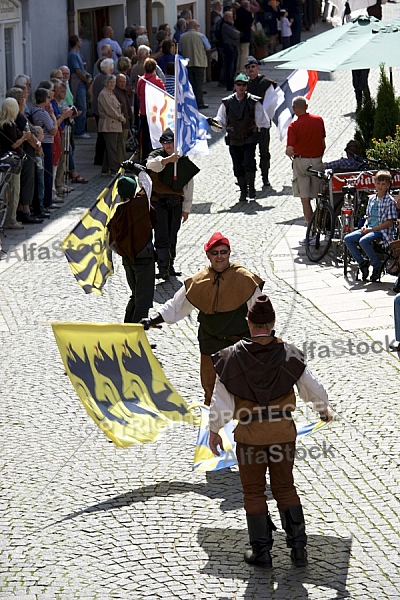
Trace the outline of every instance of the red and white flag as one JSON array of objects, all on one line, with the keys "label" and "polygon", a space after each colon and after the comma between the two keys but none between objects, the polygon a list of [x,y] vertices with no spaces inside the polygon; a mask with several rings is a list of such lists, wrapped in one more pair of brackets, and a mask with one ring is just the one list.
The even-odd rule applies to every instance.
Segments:
[{"label": "red and white flag", "polygon": [[286,139],[287,130],[293,118],[292,101],[297,96],[305,96],[308,100],[311,96],[318,80],[318,71],[294,70],[281,85],[274,90],[271,85],[266,93],[263,104],[264,110],[275,124],[278,128],[280,141]]}]

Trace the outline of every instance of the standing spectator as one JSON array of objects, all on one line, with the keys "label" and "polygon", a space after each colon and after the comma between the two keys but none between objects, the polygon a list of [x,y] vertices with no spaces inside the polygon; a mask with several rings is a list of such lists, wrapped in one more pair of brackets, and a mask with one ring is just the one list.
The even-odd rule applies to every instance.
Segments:
[{"label": "standing spectator", "polygon": [[301,42],[301,37],[302,26],[303,4],[303,0],[283,0],[283,7],[287,10],[292,32],[291,41],[291,45],[293,46]]},{"label": "standing spectator", "polygon": [[[249,93],[260,98],[261,105],[263,103],[267,90],[272,86],[275,88],[277,84],[264,76],[259,74],[259,63],[254,57],[249,56],[245,65],[246,73],[249,78],[247,89],[248,93]],[[269,147],[270,145],[270,127],[271,123],[269,121],[269,126],[261,128],[259,134],[259,139],[258,143],[260,158],[259,166],[260,168],[264,187],[268,187],[270,185],[269,181],[270,157]]]},{"label": "standing spectator", "polygon": [[[9,97],[4,100],[0,107],[0,147],[1,155],[11,151],[16,153],[22,158],[24,154],[23,149],[23,143],[31,138],[31,133],[27,130],[22,133],[18,128],[15,122],[20,110],[16,99]],[[7,209],[4,229],[24,229],[23,224],[16,219],[17,211],[20,199],[20,173],[12,175],[9,185],[9,202]]]},{"label": "standing spectator", "polygon": [[276,43],[278,35],[279,6],[276,0],[264,0],[264,18],[266,30],[267,35],[269,39],[269,55],[275,54],[276,49]]},{"label": "standing spectator", "polygon": [[224,13],[224,20],[221,28],[221,32],[223,47],[223,66],[224,76],[226,84],[226,88],[228,91],[232,91],[234,87],[234,80],[238,56],[238,51],[240,43],[241,32],[234,27],[234,19],[232,10],[229,10]]},{"label": "standing spectator", "polygon": [[357,107],[357,111],[361,110],[362,102],[362,96],[364,92],[368,100],[370,97],[370,92],[368,84],[368,80],[370,69],[359,69],[357,70],[352,70],[352,82],[356,98]]},{"label": "standing spectator", "polygon": [[226,128],[226,138],[233,165],[234,174],[237,178],[240,189],[240,202],[246,202],[248,196],[251,201],[256,199],[255,181],[256,169],[255,154],[258,136],[258,128],[268,128],[270,123],[257,96],[253,96],[246,91],[249,79],[245,74],[239,73],[235,79],[235,92],[229,96],[223,99],[215,119],[218,123]]},{"label": "standing spectator", "polygon": [[301,351],[274,336],[275,312],[267,295],[260,295],[246,314],[251,337],[216,353],[212,357],[217,376],[210,413],[210,434],[209,445],[214,454],[219,456],[224,444],[217,431],[233,418],[239,420],[235,430],[236,449],[251,550],[245,550],[244,559],[249,564],[272,568],[272,559],[270,553],[273,542],[272,530],[275,528],[269,516],[266,500],[266,474],[268,469],[272,494],[278,505],[282,526],[286,533],[286,544],[291,550],[291,559],[296,567],[307,566],[305,521],[301,503],[293,479],[293,469],[296,450],[296,429],[292,416],[296,403],[294,384],[304,401],[313,403],[314,408],[325,421],[332,421],[333,417],[326,391],[305,365]]},{"label": "standing spectator", "polygon": [[[20,176],[20,187],[19,204],[22,210],[17,215],[17,220],[22,223],[41,223],[44,219],[34,216],[31,211],[35,186],[35,161],[36,151],[41,148],[41,144],[31,132],[31,136],[26,139],[21,147],[27,158],[23,161]],[[15,124],[21,134],[30,130],[29,124],[25,112],[26,102],[25,91],[20,87],[13,87],[5,93],[8,98],[13,98],[18,102],[19,112],[15,120]]]},{"label": "standing spectator", "polygon": [[80,113],[75,119],[74,128],[74,133],[75,137],[86,138],[90,138],[90,135],[85,132],[86,127],[87,97],[87,90],[90,86],[92,80],[91,76],[85,69],[82,58],[79,52],[81,42],[78,36],[72,35],[69,39],[70,51],[68,55],[68,67],[71,73],[71,90],[74,97],[76,107]]},{"label": "standing spectator", "polygon": [[143,190],[136,194],[136,182],[133,178],[121,177],[118,182],[118,192],[123,202],[118,205],[116,212],[108,226],[110,231],[109,242],[112,248],[123,257],[122,261],[127,281],[132,293],[126,308],[124,323],[137,323],[142,319],[148,317],[148,311],[153,305],[155,277],[155,262],[152,230],[156,219],[155,211]]},{"label": "standing spectator", "polygon": [[108,59],[112,60],[113,64],[113,74],[115,71],[115,63],[112,58],[112,49],[110,45],[108,44],[104,44],[101,48],[101,56],[96,62],[94,66],[93,73],[93,78],[97,77],[97,76],[101,71],[100,67],[102,62],[104,59]]},{"label": "standing spectator", "polygon": [[[138,60],[136,64],[132,67],[131,72],[132,85],[134,90],[137,90],[137,85],[138,77],[144,75],[145,71],[144,64],[147,58],[149,58],[151,54],[151,50],[149,46],[145,45],[138,46]],[[156,75],[165,83],[165,76],[161,68],[156,64]]]},{"label": "standing spectator", "polygon": [[[155,229],[155,243],[159,272],[157,277],[166,279],[170,276],[181,275],[174,268],[174,262],[176,255],[177,236],[182,222],[186,222],[192,206],[194,185],[193,178],[199,171],[198,167],[186,156],[180,157],[174,153],[174,134],[168,127],[159,138],[163,148],[151,152],[147,160],[146,166],[150,173],[153,182],[152,201],[157,213],[157,221]],[[174,178],[174,162],[177,166],[177,179]]]},{"label": "standing spectator", "polygon": [[[293,173],[293,196],[301,198],[305,223],[308,224],[312,215],[311,198],[316,198],[320,188],[320,181],[309,173],[306,168],[311,167],[316,170],[323,170],[322,156],[325,150],[325,139],[326,135],[323,118],[306,112],[308,107],[306,98],[298,96],[293,99],[292,107],[297,119],[289,125],[287,137],[286,155],[292,159]],[[305,238],[300,243],[305,245]]]},{"label": "standing spectator", "polygon": [[241,32],[239,48],[239,54],[237,64],[237,72],[241,72],[244,70],[244,66],[249,54],[249,50],[253,20],[254,20],[253,15],[250,9],[250,4],[249,0],[241,0],[240,6],[236,11],[236,17],[234,22],[235,28]]},{"label": "standing spectator", "polygon": [[99,125],[99,130],[103,135],[105,143],[105,150],[101,174],[104,175],[115,175],[120,167],[120,156],[121,138],[123,138],[123,131],[122,126],[125,120],[121,110],[121,106],[114,92],[116,84],[116,79],[115,75],[107,75],[103,81],[103,89],[100,93],[98,99]]},{"label": "standing spectator", "polygon": [[222,4],[220,0],[214,0],[211,5],[211,19],[210,40],[217,53],[217,58],[215,66],[215,73],[213,73],[213,80],[217,80],[222,87],[224,85],[223,66],[223,55],[222,46],[221,27],[223,20]]},{"label": "standing spectator", "polygon": [[157,59],[157,64],[166,75],[166,67],[168,62],[175,62],[175,44],[170,40],[165,40],[162,45],[161,50],[161,55]]},{"label": "standing spectator", "polygon": [[114,32],[111,26],[103,26],[102,33],[103,37],[97,44],[97,54],[99,59],[102,56],[101,51],[101,47],[105,44],[110,45],[112,50],[112,58],[115,64],[117,63],[119,57],[122,56],[122,50],[119,44],[113,39],[114,35]]},{"label": "standing spectator", "polygon": [[98,132],[96,141],[95,152],[93,163],[95,165],[101,166],[103,165],[105,149],[105,141],[103,136],[99,129],[99,121],[98,98],[103,88],[104,79],[109,75],[113,74],[114,70],[114,61],[110,58],[102,60],[100,64],[100,72],[94,79],[92,87],[92,114],[94,115]]},{"label": "standing spectator", "polygon": [[191,19],[188,25],[188,31],[181,36],[179,44],[181,56],[189,59],[188,70],[188,77],[193,89],[197,104],[199,109],[205,109],[209,106],[204,104],[203,95],[203,84],[205,80],[206,70],[208,62],[207,55],[207,51],[211,50],[211,46],[206,36],[199,31],[200,27],[198,21]]},{"label": "standing spectator", "polygon": [[122,46],[122,50],[133,45],[135,34],[135,29],[131,26],[129,26],[125,28],[124,35],[124,40]]},{"label": "standing spectator", "polygon": [[247,310],[261,293],[264,282],[256,275],[237,263],[230,263],[231,248],[229,240],[219,232],[215,232],[203,246],[210,264],[186,280],[184,284],[172,298],[159,308],[156,317],[141,322],[146,330],[163,322],[170,324],[175,323],[189,315],[195,307],[198,311],[198,337],[200,353],[200,372],[201,382],[204,392],[204,404],[210,406],[216,375],[211,356],[216,352],[233,344],[236,340],[248,337],[249,333],[246,317]]},{"label": "standing spectator", "polygon": [[175,26],[175,32],[173,37],[173,41],[178,44],[180,40],[181,35],[187,30],[187,23],[186,19],[182,18],[179,18]]},{"label": "standing spectator", "polygon": [[137,83],[137,96],[139,103],[140,125],[140,136],[141,160],[145,161],[152,150],[149,127],[147,119],[147,115],[145,98],[146,90],[146,80],[163,90],[166,90],[163,82],[156,74],[157,62],[153,59],[147,58],[144,63],[144,67],[145,73],[143,77],[140,77]]},{"label": "standing spectator", "polygon": [[161,54],[162,50],[162,46],[163,42],[169,39],[168,36],[167,32],[164,30],[158,30],[156,34],[156,41],[154,47],[153,46],[154,51],[153,58],[157,59]]},{"label": "standing spectator", "polygon": [[51,92],[47,89],[40,87],[35,92],[35,99],[36,105],[32,108],[30,116],[33,125],[41,127],[44,135],[42,143],[44,171],[44,192],[43,205],[45,209],[50,208],[57,208],[52,201],[53,191],[52,193],[53,181],[53,149],[54,137],[58,131],[57,121],[51,107],[50,98]]},{"label": "standing spectator", "polygon": [[132,111],[129,94],[127,88],[127,78],[125,74],[119,73],[116,77],[116,85],[114,92],[121,106],[121,110],[125,120],[123,124],[123,135],[120,139],[119,152],[120,162],[124,161],[126,157],[126,144],[129,133],[133,125],[132,120],[133,116]]},{"label": "standing spectator", "polygon": [[165,86],[166,90],[171,96],[175,96],[175,66],[174,62],[168,62],[166,66],[166,77]]},{"label": "standing spectator", "polygon": [[282,49],[288,49],[291,45],[291,34],[292,36],[291,25],[288,17],[288,13],[286,9],[283,9],[280,11],[281,15],[280,19],[281,21],[281,35]]},{"label": "standing spectator", "polygon": [[72,106],[74,102],[73,99],[73,95],[71,91],[69,81],[70,83],[70,69],[65,65],[58,67],[62,74],[62,81],[66,84],[67,88],[66,96],[65,99],[68,106]]}]

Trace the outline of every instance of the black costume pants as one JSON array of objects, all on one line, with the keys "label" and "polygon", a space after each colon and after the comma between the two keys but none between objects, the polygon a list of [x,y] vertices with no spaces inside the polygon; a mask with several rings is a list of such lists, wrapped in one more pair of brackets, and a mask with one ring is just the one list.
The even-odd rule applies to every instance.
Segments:
[{"label": "black costume pants", "polygon": [[143,318],[147,318],[149,310],[153,305],[155,278],[155,264],[154,257],[146,259],[137,259],[133,264],[129,258],[123,258],[122,262],[125,270],[127,281],[132,293],[126,308],[124,323],[137,323]]},{"label": "black costume pants", "polygon": [[203,85],[205,78],[205,68],[202,67],[188,66],[188,77],[193,89],[196,100],[198,107],[202,106],[204,104],[203,97]]},{"label": "black costume pants", "polygon": [[181,225],[182,213],[182,201],[179,201],[174,204],[160,195],[157,202],[153,202],[157,215],[157,221],[155,227],[155,246],[158,258],[158,262],[159,268],[168,267],[173,264],[176,254],[177,236]]},{"label": "black costume pants", "polygon": [[260,140],[258,144],[260,157],[259,165],[261,172],[263,180],[268,180],[268,176],[270,167],[270,154],[269,150],[270,140],[270,128],[262,128],[261,131]]},{"label": "black costume pants", "polygon": [[246,173],[256,173],[256,162],[255,157],[256,147],[256,143],[253,144],[245,144],[238,146],[230,145],[229,150],[233,164],[233,168],[234,174],[237,178],[244,177]]}]

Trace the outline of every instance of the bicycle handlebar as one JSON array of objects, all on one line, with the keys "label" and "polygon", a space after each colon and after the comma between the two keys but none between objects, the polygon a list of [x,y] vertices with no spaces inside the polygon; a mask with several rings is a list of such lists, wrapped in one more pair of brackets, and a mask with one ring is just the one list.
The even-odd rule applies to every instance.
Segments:
[{"label": "bicycle handlebar", "polygon": [[328,181],[332,178],[333,172],[331,171],[327,171],[325,172],[316,170],[309,166],[306,170],[313,175],[317,177],[326,181]]}]

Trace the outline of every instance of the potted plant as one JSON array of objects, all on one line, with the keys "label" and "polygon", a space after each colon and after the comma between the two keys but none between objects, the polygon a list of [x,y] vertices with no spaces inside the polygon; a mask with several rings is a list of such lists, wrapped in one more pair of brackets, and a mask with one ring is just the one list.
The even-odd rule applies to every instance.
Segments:
[{"label": "potted plant", "polygon": [[253,32],[252,36],[252,40],[254,51],[254,56],[259,60],[266,57],[268,53],[267,49],[268,47],[268,38],[263,28],[258,26]]}]

